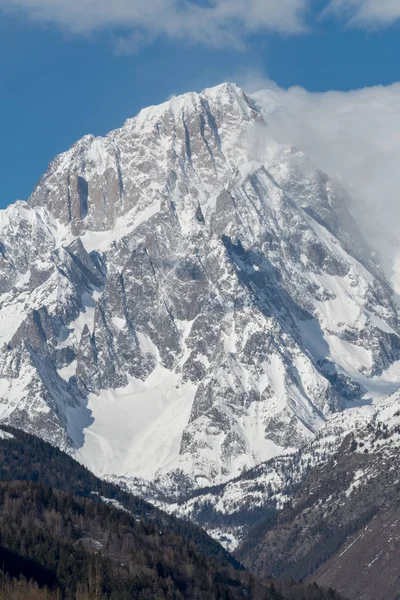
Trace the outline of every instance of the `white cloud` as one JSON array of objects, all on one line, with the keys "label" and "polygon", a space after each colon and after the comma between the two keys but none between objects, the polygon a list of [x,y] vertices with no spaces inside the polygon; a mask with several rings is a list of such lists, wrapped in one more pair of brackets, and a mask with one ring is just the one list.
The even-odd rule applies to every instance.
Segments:
[{"label": "white cloud", "polygon": [[[307,23],[314,7],[314,16],[319,15],[314,0],[0,0],[0,10],[17,11],[40,23],[55,24],[75,34],[81,34],[106,29],[119,32],[117,46],[122,53],[147,43],[160,36],[215,46],[232,46],[241,47],[247,35],[257,32],[277,32],[287,34],[299,34],[309,30]],[[322,13],[335,12],[352,24],[365,27],[390,24],[400,18],[400,0],[320,0],[325,7]]]},{"label": "white cloud", "polygon": [[351,24],[363,27],[373,27],[389,25],[400,19],[400,0],[331,0],[330,8],[337,12],[346,14]]},{"label": "white cloud", "polygon": [[292,145],[304,150],[321,169],[341,181],[352,194],[353,202],[351,209],[356,219],[371,243],[382,255],[388,270],[393,268],[393,261],[397,261],[397,285],[400,292],[400,183],[399,179],[400,157],[400,83],[385,87],[381,86],[346,92],[310,93],[299,87],[284,90],[269,82],[260,83],[254,74],[250,74],[250,81],[243,84],[251,91],[260,86],[269,89],[256,94],[260,102],[269,106],[269,126],[274,138],[280,143]]},{"label": "white cloud", "polygon": [[40,22],[57,24],[74,33],[92,32],[103,28],[124,30],[128,41],[133,31],[134,44],[137,39],[147,35],[151,40],[158,36],[164,36],[219,46],[226,45],[240,45],[245,35],[257,31],[272,31],[293,34],[304,32],[306,28],[304,22],[310,0],[0,0],[0,10],[19,10],[31,18]]}]

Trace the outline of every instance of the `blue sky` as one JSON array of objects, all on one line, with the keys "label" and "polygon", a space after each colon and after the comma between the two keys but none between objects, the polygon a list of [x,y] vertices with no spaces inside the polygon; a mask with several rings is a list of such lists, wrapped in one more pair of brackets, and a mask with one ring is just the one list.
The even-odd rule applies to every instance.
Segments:
[{"label": "blue sky", "polygon": [[[398,55],[400,51],[400,0],[333,0],[328,14],[322,14],[327,2],[306,0],[245,0],[215,0],[211,3],[201,0],[194,4],[186,0],[131,0],[133,9],[129,10],[129,0],[0,0],[0,129],[2,142],[0,148],[0,208],[19,198],[26,199],[50,160],[86,133],[103,134],[118,126],[144,106],[161,102],[171,95],[216,84],[224,80],[235,80],[240,84],[259,78],[271,79],[284,88],[299,85],[312,92],[336,89],[344,91],[379,84],[387,85],[400,80]],[[199,11],[193,14],[186,9],[187,5]]]}]

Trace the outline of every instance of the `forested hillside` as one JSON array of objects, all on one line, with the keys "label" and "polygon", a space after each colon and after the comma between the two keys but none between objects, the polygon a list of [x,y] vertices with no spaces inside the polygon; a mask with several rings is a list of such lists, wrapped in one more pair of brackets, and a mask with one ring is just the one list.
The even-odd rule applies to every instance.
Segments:
[{"label": "forested hillside", "polygon": [[334,591],[325,592],[314,585],[279,584],[270,578],[259,580],[245,570],[225,551],[202,531],[191,524],[176,519],[107,483],[101,481],[65,454],[36,438],[15,430],[9,430],[13,437],[0,439],[0,561],[1,567],[0,600],[153,600],[208,599],[234,600],[243,597],[255,600],[341,600]]},{"label": "forested hillside", "polygon": [[189,542],[193,541],[206,555],[217,556],[237,566],[237,561],[216,542],[201,529],[190,522],[181,520],[169,515],[137,497],[124,491],[117,486],[102,480],[93,475],[90,471],[58,449],[36,437],[15,429],[2,426],[3,430],[13,434],[11,439],[0,439],[0,481],[14,481],[12,480],[39,482],[52,488],[65,491],[74,496],[84,497],[93,499],[95,495],[117,502],[137,517],[150,521],[160,528],[166,528],[176,533]]}]

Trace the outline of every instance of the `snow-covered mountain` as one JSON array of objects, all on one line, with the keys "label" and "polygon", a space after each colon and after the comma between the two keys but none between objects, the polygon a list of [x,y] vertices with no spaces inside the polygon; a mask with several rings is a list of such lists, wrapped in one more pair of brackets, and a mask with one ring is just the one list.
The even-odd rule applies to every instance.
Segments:
[{"label": "snow-covered mountain", "polygon": [[314,438],[330,415],[356,405],[378,400],[400,388],[400,325],[390,286],[347,209],[348,193],[311,163],[300,150],[276,144],[268,128],[268,113],[279,108],[264,100],[262,105],[231,83],[197,93],[190,93],[146,109],[104,138],[85,137],[51,163],[27,203],[18,202],[0,213],[0,420],[36,434],[75,455],[99,475],[123,477],[126,484],[145,491],[151,481],[170,493],[225,481],[266,460],[294,452]]}]

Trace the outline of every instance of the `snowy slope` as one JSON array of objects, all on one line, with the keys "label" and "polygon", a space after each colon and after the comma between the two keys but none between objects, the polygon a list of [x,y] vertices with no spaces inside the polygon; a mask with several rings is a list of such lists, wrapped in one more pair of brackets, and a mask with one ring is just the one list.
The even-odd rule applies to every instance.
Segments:
[{"label": "snowy slope", "polygon": [[400,345],[398,316],[390,288],[346,208],[347,193],[312,165],[302,152],[276,144],[268,128],[268,111],[233,84],[224,84],[197,94],[191,93],[147,109],[104,138],[85,137],[52,162],[27,203],[17,203],[0,214],[0,316],[5,325],[0,334],[0,419],[35,433],[73,453],[99,475],[121,477],[135,489],[148,490],[151,480],[172,497],[180,491],[227,480],[264,461],[294,451],[311,441],[332,414],[359,404],[368,404],[400,388]]},{"label": "snowy slope", "polygon": [[[391,460],[398,455],[400,444],[400,395],[397,393],[372,405],[359,406],[329,417],[324,427],[320,429],[315,438],[297,452],[280,456],[260,465],[225,484],[192,492],[187,499],[183,497],[179,502],[168,502],[160,495],[158,503],[182,518],[189,518],[204,528],[232,552],[245,540],[251,548],[253,536],[252,528],[259,524],[261,528],[270,511],[281,510],[294,499],[312,469],[318,474],[336,455],[335,464],[329,467],[335,496],[330,496],[329,486],[324,490],[326,504],[333,511],[336,503],[340,504],[340,494],[349,499],[354,492],[368,489],[371,495],[374,490],[373,481],[376,476],[392,469]],[[350,465],[346,466],[346,453],[351,444],[353,453],[367,454],[369,458],[364,469],[351,471]],[[342,481],[339,473],[347,468],[347,483]],[[336,462],[343,462],[345,466],[332,472]],[[157,489],[153,496],[157,498]],[[318,510],[322,508],[319,502]]]}]

